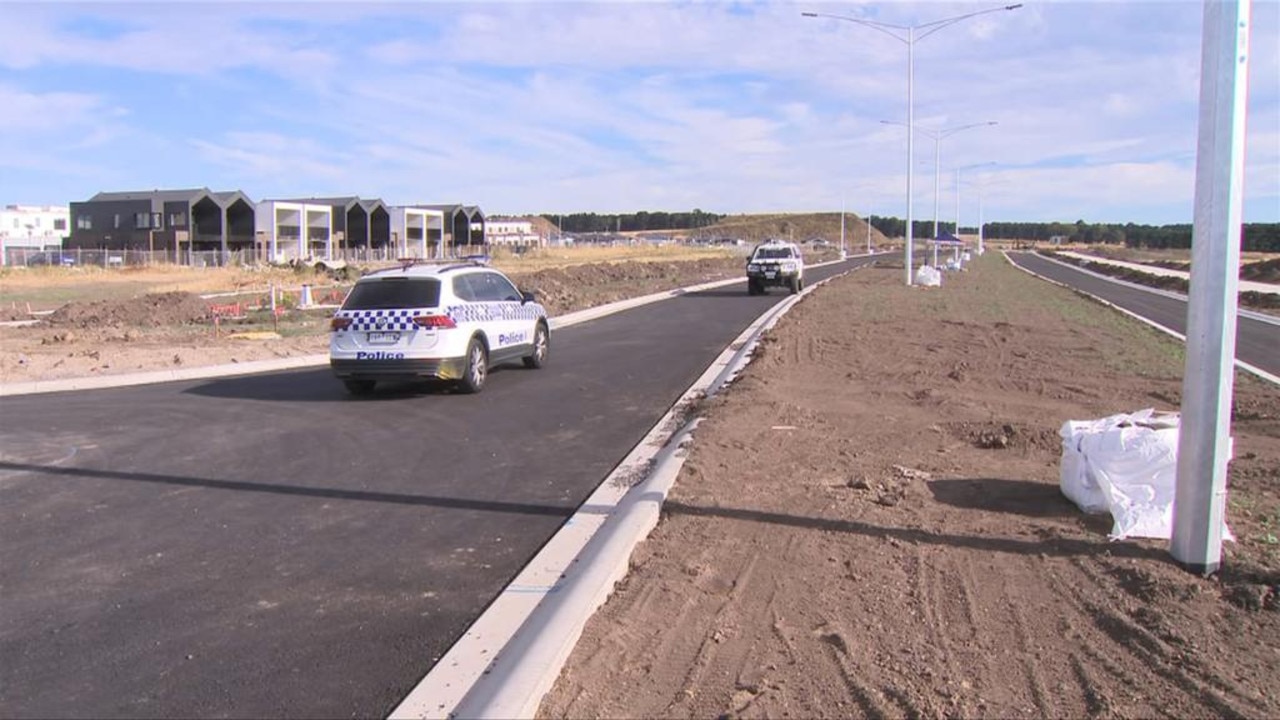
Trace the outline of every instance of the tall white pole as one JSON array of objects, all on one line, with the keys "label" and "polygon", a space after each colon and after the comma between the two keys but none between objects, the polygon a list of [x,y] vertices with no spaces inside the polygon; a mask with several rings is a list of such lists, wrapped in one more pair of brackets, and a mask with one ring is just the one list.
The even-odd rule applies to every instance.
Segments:
[{"label": "tall white pole", "polygon": [[955,183],[955,235],[958,240],[960,233],[960,168],[956,168]]},{"label": "tall white pole", "polygon": [[[828,17],[867,26],[892,37],[907,45],[908,53],[907,103],[908,107],[908,148],[906,165],[907,171],[907,205],[906,234],[904,251],[907,286],[913,284],[912,271],[914,223],[913,204],[914,126],[913,79],[914,71],[914,45],[917,39],[923,39],[932,34],[966,19],[990,13],[1014,10],[1023,6],[1018,3],[951,17],[919,25],[903,26],[846,16],[809,12],[801,12],[804,17]],[[923,31],[917,36],[917,30]]]},{"label": "tall white pole", "polygon": [[907,175],[907,197],[906,230],[904,254],[904,263],[906,270],[906,285],[913,285],[913,270],[912,266],[913,256],[913,157],[914,115],[913,90],[915,28],[911,26],[908,30],[907,44],[908,50],[908,122],[907,126],[908,134],[908,143],[906,167]]},{"label": "tall white pole", "polygon": [[841,259],[844,259],[846,255],[846,198],[844,193],[842,191],[841,220],[840,249],[840,255]]},{"label": "tall white pole", "polygon": [[935,146],[935,203],[934,214],[933,235],[935,239],[939,236],[939,217],[940,187],[940,144],[942,137],[942,133],[934,134]]},{"label": "tall white pole", "polygon": [[1188,301],[1186,355],[1182,397],[1173,524],[1170,552],[1183,567],[1194,573],[1209,575],[1220,568],[1223,520],[1225,511],[1227,464],[1230,458],[1230,418],[1233,388],[1242,205],[1250,2],[1205,0],[1203,16],[1201,82],[1191,276]]},{"label": "tall white pole", "polygon": [[869,256],[872,252],[871,231],[872,226],[871,223],[871,214],[869,209],[866,221],[866,237],[867,253]]},{"label": "tall white pole", "polygon": [[978,230],[977,253],[980,257],[985,252],[984,247],[984,214],[983,205],[984,187],[981,182],[978,187],[979,198],[978,202],[979,212]]}]

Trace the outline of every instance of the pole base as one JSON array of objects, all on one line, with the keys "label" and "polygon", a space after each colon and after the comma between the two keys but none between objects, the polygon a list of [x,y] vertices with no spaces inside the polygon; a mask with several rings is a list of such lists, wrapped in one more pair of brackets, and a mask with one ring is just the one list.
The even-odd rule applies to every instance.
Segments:
[{"label": "pole base", "polygon": [[1190,563],[1175,560],[1180,567],[1189,572],[1202,577],[1207,577],[1216,573],[1221,569],[1221,562],[1203,563]]}]

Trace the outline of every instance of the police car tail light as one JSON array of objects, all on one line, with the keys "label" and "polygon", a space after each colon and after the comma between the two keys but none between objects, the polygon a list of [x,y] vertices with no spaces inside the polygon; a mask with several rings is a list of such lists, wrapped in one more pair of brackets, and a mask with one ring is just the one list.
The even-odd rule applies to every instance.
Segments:
[{"label": "police car tail light", "polygon": [[339,331],[348,329],[352,323],[352,319],[344,317],[336,317],[331,319],[331,331]]},{"label": "police car tail light", "polygon": [[456,328],[455,322],[448,315],[422,315],[413,317],[413,323],[418,326],[429,329],[451,329]]}]

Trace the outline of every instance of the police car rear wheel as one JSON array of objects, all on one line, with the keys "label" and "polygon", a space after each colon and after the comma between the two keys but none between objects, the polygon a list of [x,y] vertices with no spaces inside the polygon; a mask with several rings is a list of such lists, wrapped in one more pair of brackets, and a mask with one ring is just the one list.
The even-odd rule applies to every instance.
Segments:
[{"label": "police car rear wheel", "polygon": [[479,339],[473,337],[468,345],[466,366],[459,387],[463,393],[477,393],[481,391],[487,378],[488,360],[484,345]]},{"label": "police car rear wheel", "polygon": [[348,379],[343,381],[346,388],[350,394],[360,396],[372,393],[377,382],[373,380],[360,380]]},{"label": "police car rear wheel", "polygon": [[548,355],[549,347],[549,336],[546,328],[543,324],[539,323],[535,330],[532,353],[522,359],[525,367],[532,369],[542,368],[545,363]]}]

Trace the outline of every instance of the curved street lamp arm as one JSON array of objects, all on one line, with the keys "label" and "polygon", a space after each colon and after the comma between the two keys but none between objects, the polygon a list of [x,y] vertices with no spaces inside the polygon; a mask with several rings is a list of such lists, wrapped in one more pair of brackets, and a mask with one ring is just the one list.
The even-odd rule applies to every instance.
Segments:
[{"label": "curved street lamp arm", "polygon": [[931,139],[938,140],[940,137],[937,131],[928,128],[917,126],[913,127],[906,122],[886,120],[882,120],[878,121],[882,124],[900,126],[915,130],[915,131],[923,134]]},{"label": "curved street lamp arm", "polygon": [[962,126],[950,128],[938,131],[940,138],[945,138],[955,134],[961,131],[978,127],[991,126],[997,125],[999,121],[988,121],[986,122],[973,123]]},{"label": "curved street lamp arm", "polygon": [[[964,130],[980,127],[997,125],[999,121],[986,121],[948,128],[933,129],[925,127],[916,126],[914,130],[932,139],[941,140]],[[902,126],[908,127],[907,123],[899,121],[883,120],[879,120],[881,124]]]},{"label": "curved street lamp arm", "polygon": [[915,36],[915,40],[921,40],[949,26],[966,19],[981,15],[997,12],[1009,11],[1022,7],[1020,3],[975,12],[936,21],[915,26],[916,29],[929,29]]},{"label": "curved street lamp arm", "polygon": [[802,12],[802,17],[827,18],[841,20],[865,26],[889,36],[905,44],[909,44],[908,38],[898,34],[892,30],[899,30],[910,31],[908,27],[844,16],[832,14],[808,12]]}]

